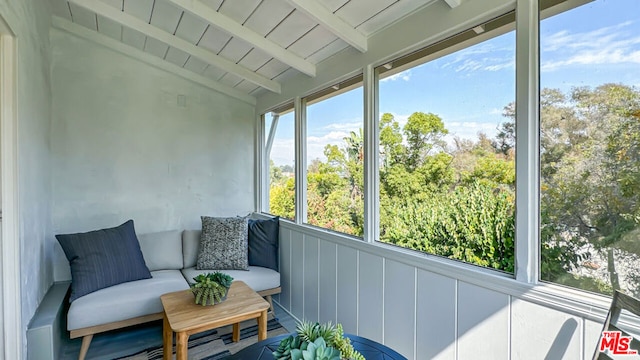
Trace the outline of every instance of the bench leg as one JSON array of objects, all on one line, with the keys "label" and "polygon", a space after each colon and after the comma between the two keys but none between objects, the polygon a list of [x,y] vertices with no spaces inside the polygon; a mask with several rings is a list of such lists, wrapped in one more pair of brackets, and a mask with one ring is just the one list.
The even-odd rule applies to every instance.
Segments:
[{"label": "bench leg", "polygon": [[270,306],[269,311],[273,314],[274,318],[276,317],[275,314],[275,309],[273,304],[272,297],[271,295],[268,295],[265,297]]},{"label": "bench leg", "polygon": [[84,360],[93,337],[93,334],[89,335],[87,335],[82,338],[82,342],[78,360]]}]

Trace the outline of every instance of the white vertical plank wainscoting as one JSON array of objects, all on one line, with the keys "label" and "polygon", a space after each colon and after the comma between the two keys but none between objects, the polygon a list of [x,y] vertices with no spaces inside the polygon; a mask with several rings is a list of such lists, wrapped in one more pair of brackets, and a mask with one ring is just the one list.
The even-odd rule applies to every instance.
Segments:
[{"label": "white vertical plank wainscoting", "polygon": [[280,265],[282,293],[274,299],[297,320],[341,323],[347,333],[353,333],[387,345],[410,359],[587,359],[592,357],[605,314],[605,308],[586,311],[580,306],[566,306],[572,301],[560,301],[556,295],[545,295],[546,284],[533,286],[519,283],[510,276],[426,255],[413,253],[381,244],[372,244],[320,229],[280,220]]}]

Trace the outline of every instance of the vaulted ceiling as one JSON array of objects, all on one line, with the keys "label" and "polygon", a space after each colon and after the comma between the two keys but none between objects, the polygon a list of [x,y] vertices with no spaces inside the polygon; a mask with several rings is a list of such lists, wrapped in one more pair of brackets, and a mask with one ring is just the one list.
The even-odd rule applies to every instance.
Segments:
[{"label": "vaulted ceiling", "polygon": [[279,93],[282,81],[297,73],[316,76],[316,64],[349,47],[361,52],[367,52],[367,40],[371,35],[419,9],[437,1],[445,1],[451,7],[459,6],[460,0],[51,0],[54,14],[53,26],[95,41],[217,89],[240,97],[254,98],[267,91]]}]

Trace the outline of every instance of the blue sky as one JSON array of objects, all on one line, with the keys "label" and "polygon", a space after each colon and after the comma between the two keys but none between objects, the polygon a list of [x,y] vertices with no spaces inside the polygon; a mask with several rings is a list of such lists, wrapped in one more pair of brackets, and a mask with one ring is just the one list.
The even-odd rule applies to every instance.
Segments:
[{"label": "blue sky", "polygon": [[[402,125],[412,113],[418,111],[435,113],[442,118],[451,136],[475,139],[480,130],[492,137],[498,125],[505,120],[502,116],[502,108],[515,99],[515,33],[511,32],[383,79],[380,84],[380,114],[391,112]],[[541,24],[541,87],[559,88],[565,92],[576,86],[595,86],[608,82],[617,82],[640,87],[640,0],[599,0],[544,20]],[[324,158],[322,150],[326,144],[342,145],[342,138],[362,127],[362,87],[311,106],[307,109],[307,143],[308,159]],[[271,157],[277,165],[293,164],[293,114],[289,113],[280,119]]]}]

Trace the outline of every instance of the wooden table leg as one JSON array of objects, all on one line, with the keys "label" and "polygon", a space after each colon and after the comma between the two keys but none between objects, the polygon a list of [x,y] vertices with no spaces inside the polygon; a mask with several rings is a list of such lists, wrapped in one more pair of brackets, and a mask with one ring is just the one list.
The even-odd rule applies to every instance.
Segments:
[{"label": "wooden table leg", "polygon": [[238,342],[240,339],[240,328],[239,323],[235,323],[233,324],[232,341],[234,342]]},{"label": "wooden table leg", "polygon": [[171,360],[172,358],[173,336],[173,332],[167,319],[166,312],[163,317],[163,360]]},{"label": "wooden table leg", "polygon": [[176,334],[176,360],[187,360],[188,344],[188,336],[186,332],[179,332],[177,333]]},{"label": "wooden table leg", "polygon": [[258,341],[265,340],[267,337],[267,310],[263,310],[265,311],[262,311],[260,316],[258,319]]}]

